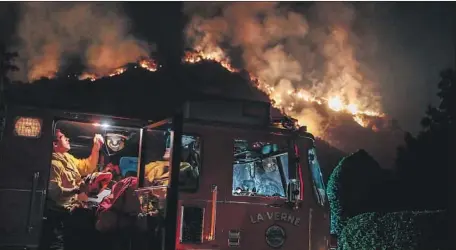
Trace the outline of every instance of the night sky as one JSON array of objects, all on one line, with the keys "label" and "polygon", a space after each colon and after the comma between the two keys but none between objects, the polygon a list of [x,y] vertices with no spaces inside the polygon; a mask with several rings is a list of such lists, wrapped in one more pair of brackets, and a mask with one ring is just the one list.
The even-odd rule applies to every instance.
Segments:
[{"label": "night sky", "polygon": [[[397,119],[404,130],[415,132],[419,129],[419,122],[427,106],[431,102],[436,103],[436,87],[439,77],[439,71],[449,67],[453,67],[454,60],[453,23],[451,15],[454,11],[453,4],[444,2],[414,3],[369,3],[356,3],[360,10],[357,15],[363,18],[364,27],[369,27],[369,31],[375,56],[365,60],[369,65],[369,69],[376,75],[385,113]],[[172,48],[183,47],[182,37],[177,29],[184,26],[185,20],[179,19],[175,14],[180,5],[176,3],[150,3],[137,2],[133,3],[123,3],[123,9],[132,22],[131,30],[134,35],[149,42],[157,45],[158,55],[164,58],[172,53],[174,57],[180,54]],[[0,35],[7,44],[14,44],[14,36],[18,15],[16,3],[1,3],[0,8]],[[312,3],[301,3],[299,8],[305,8]]]}]

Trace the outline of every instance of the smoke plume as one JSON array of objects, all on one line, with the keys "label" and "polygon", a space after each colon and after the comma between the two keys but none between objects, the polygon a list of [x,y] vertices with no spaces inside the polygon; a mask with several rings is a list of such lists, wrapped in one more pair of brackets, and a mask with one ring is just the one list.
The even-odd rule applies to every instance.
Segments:
[{"label": "smoke plume", "polygon": [[53,77],[59,70],[65,58],[79,56],[88,71],[101,75],[127,63],[135,61],[142,57],[148,57],[151,49],[146,43],[137,39],[129,34],[129,19],[112,3],[99,3],[79,2],[75,3],[61,2],[23,2],[20,8],[20,18],[16,34],[20,42],[18,48],[13,48],[19,52],[19,59],[18,63],[21,70],[19,78],[30,81],[45,77]]},{"label": "smoke plume", "polygon": [[301,98],[307,100],[327,100],[336,97],[346,104],[354,106],[358,109],[381,111],[380,99],[373,79],[359,58],[371,56],[372,50],[363,41],[362,37],[356,35],[356,10],[350,3],[315,3],[304,12],[273,2],[232,2],[207,4],[197,3],[186,3],[185,12],[191,18],[186,30],[188,46],[203,52],[221,57],[229,55],[232,62],[246,69],[259,79],[263,84],[260,88],[268,93],[273,102],[288,114],[299,119],[300,123],[307,125],[314,134],[321,136],[324,132],[328,119],[332,119],[327,112],[322,112],[310,105],[305,104],[289,93],[300,93]]}]

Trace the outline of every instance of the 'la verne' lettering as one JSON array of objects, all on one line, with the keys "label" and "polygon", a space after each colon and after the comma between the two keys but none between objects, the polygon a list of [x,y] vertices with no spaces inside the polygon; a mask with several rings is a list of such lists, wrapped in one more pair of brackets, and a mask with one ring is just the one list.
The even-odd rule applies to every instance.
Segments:
[{"label": "'la verne' lettering", "polygon": [[262,222],[266,220],[273,221],[281,221],[289,223],[295,226],[299,226],[300,220],[300,218],[288,213],[282,212],[268,212],[264,213],[259,213],[255,215],[250,215],[250,220],[252,224],[256,224]]}]

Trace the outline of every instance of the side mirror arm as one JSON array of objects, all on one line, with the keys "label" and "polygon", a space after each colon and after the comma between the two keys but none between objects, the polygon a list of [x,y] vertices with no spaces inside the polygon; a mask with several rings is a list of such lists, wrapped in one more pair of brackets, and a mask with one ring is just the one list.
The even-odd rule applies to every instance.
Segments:
[{"label": "side mirror arm", "polygon": [[297,209],[299,208],[300,200],[300,191],[301,193],[300,187],[300,183],[299,181],[295,179],[291,179],[288,185],[287,190],[287,202],[293,209]]}]

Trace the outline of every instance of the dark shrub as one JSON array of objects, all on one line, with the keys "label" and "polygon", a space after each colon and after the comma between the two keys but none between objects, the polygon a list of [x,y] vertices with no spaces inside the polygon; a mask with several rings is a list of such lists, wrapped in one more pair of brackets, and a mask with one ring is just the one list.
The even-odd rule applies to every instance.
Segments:
[{"label": "dark shrub", "polygon": [[378,164],[368,153],[363,150],[359,150],[341,160],[330,176],[328,183],[327,190],[328,199],[330,206],[331,228],[331,234],[340,235],[341,232],[348,219],[359,214],[367,212],[374,212],[379,210],[381,204],[375,195],[377,193],[382,182],[384,173]]},{"label": "dark shrub", "polygon": [[446,223],[449,214],[445,211],[401,211],[403,212],[385,213],[367,213],[356,216],[348,220],[338,240],[339,250],[377,250],[381,249],[390,250],[434,250],[445,249],[446,240],[448,235],[446,230],[447,228]]}]

